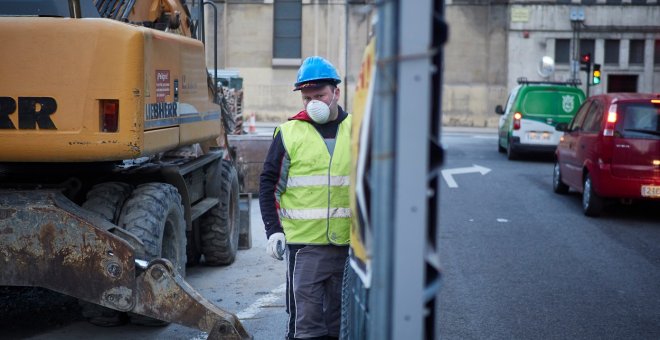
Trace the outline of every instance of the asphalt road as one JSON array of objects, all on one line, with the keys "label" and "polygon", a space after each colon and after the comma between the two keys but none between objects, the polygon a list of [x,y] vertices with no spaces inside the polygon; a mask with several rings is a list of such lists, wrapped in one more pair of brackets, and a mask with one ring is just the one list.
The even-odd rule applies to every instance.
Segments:
[{"label": "asphalt road", "polygon": [[439,247],[441,254],[444,281],[438,303],[438,333],[440,339],[660,339],[660,204],[624,206],[617,204],[610,206],[600,218],[590,218],[583,215],[578,192],[561,197],[551,190],[553,157],[532,157],[517,161],[510,161],[496,151],[496,134],[465,131],[461,133],[446,131],[442,141],[447,153],[445,170],[478,165],[492,170],[488,174],[470,173],[452,176],[458,186],[451,188],[444,182],[441,193],[441,221]]},{"label": "asphalt road", "polygon": [[[484,174],[476,172],[453,174],[454,186],[442,181],[439,246],[443,270],[443,283],[438,302],[438,339],[660,339],[660,205],[611,206],[599,219],[588,218],[582,214],[579,193],[557,196],[551,189],[552,157],[534,157],[511,162],[496,150],[495,131],[479,129],[444,129],[443,144],[447,151],[445,170],[471,168],[475,165],[491,170]],[[240,251],[234,264],[226,267],[189,267],[187,280],[208,299],[220,307],[237,314],[245,327],[257,339],[282,339],[287,316],[284,311],[284,264],[265,255],[265,239],[257,201],[252,200],[252,249]],[[11,309],[22,304],[21,322],[0,324],[0,339],[205,339],[206,333],[178,325],[155,328],[128,325],[110,328],[99,328],[80,319],[71,301],[60,299],[51,304],[37,303],[43,296],[30,293],[30,299],[7,307]],[[264,133],[272,133],[272,127],[262,127]]]}]

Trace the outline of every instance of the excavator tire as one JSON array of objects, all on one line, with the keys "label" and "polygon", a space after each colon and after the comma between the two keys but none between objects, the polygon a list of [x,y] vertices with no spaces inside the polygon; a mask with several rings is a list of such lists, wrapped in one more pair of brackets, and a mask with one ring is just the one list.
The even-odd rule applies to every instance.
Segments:
[{"label": "excavator tire", "polygon": [[209,182],[213,185],[219,185],[219,188],[211,191],[218,191],[219,204],[203,215],[200,222],[201,244],[202,252],[204,256],[206,264],[213,266],[230,264],[234,262],[238,249],[240,229],[239,192],[238,176],[236,170],[231,162],[223,160],[220,165],[220,169],[211,174]]},{"label": "excavator tire", "polygon": [[133,188],[130,184],[121,182],[106,182],[95,185],[86,195],[86,201],[81,205],[85,209],[94,212],[98,214],[108,221],[116,223],[123,204],[130,194]]},{"label": "excavator tire", "polygon": [[[166,258],[171,262],[181,276],[185,278],[186,244],[186,236],[185,232],[186,226],[180,195],[174,186],[164,183],[146,183],[137,187],[125,203],[119,217],[118,225],[138,237],[145,244],[147,260],[158,258]],[[169,324],[163,321],[135,314],[129,313],[131,323],[149,326],[161,326]]]},{"label": "excavator tire", "polygon": [[[110,222],[116,223],[123,205],[133,189],[132,185],[122,182],[106,182],[95,185],[86,195],[86,200],[81,206],[88,211],[94,212]],[[81,300],[79,300],[79,303],[83,317],[91,323],[98,326],[109,327],[125,324],[128,320],[127,314],[108,308]]]}]

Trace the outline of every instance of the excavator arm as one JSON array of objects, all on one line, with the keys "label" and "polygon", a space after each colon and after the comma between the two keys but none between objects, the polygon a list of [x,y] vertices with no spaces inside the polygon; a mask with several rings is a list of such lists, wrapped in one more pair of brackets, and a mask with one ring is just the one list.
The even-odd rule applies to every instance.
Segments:
[{"label": "excavator arm", "polygon": [[145,0],[95,0],[94,4],[98,10],[101,17],[108,18],[174,33],[189,37],[194,37],[194,27],[189,8],[183,4],[181,0],[153,0],[149,1]]}]

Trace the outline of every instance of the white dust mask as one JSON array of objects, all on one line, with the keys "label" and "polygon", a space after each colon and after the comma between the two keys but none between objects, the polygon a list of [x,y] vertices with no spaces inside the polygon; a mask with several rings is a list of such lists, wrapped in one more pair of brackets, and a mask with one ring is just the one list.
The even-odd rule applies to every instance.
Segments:
[{"label": "white dust mask", "polygon": [[[328,121],[330,114],[330,107],[325,103],[319,100],[311,100],[307,105],[306,110],[309,116],[312,120],[318,124],[324,124]],[[330,103],[334,102],[335,95],[333,90],[333,96]]]}]

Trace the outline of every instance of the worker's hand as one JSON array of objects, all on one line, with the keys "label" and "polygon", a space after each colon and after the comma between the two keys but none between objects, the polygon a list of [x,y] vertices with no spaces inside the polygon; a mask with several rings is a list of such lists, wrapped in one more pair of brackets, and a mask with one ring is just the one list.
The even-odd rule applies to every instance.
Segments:
[{"label": "worker's hand", "polygon": [[269,237],[267,245],[266,250],[269,255],[275,259],[279,260],[283,260],[283,256],[286,243],[285,236],[283,233],[279,232],[273,234]]}]

